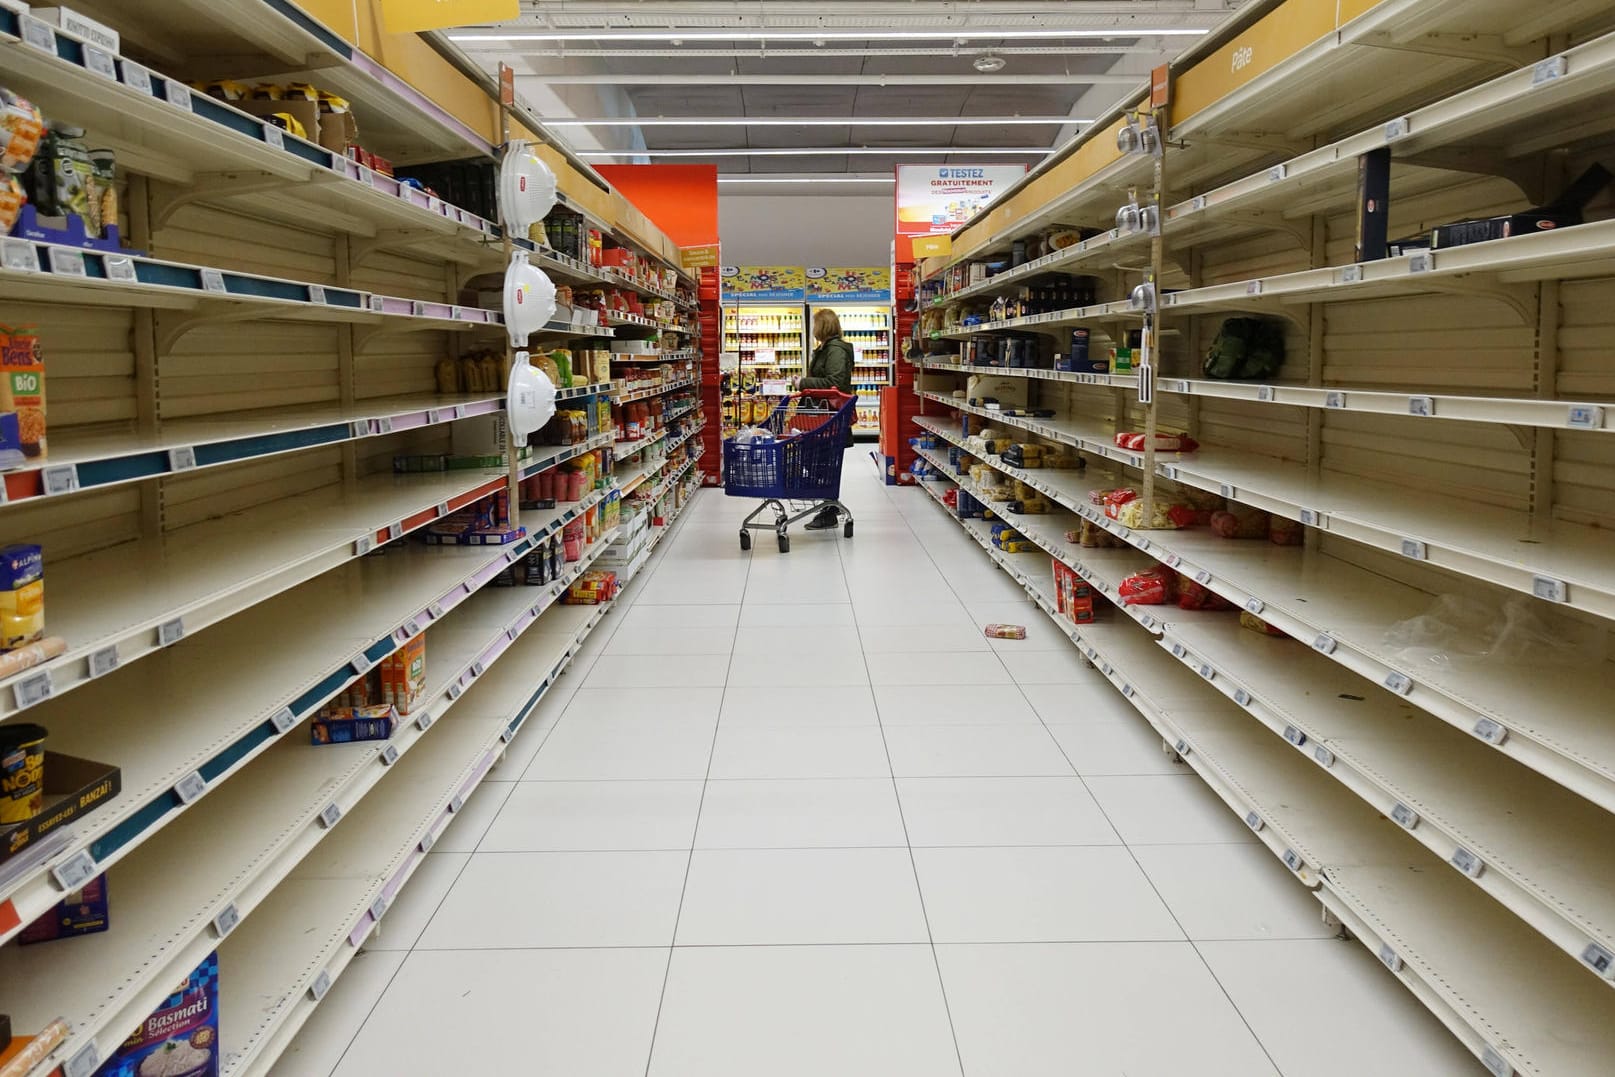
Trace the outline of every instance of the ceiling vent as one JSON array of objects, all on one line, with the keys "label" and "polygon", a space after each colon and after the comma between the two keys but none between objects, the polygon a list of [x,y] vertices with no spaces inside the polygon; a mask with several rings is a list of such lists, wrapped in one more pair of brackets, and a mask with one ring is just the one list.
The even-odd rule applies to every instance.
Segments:
[{"label": "ceiling vent", "polygon": [[989,53],[977,57],[973,62],[974,69],[980,73],[987,74],[999,72],[1005,68],[1007,61],[1002,57]]}]

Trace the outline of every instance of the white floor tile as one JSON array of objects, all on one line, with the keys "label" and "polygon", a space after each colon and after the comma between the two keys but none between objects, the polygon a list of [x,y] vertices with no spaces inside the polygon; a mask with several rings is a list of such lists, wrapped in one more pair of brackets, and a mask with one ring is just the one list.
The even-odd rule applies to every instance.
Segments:
[{"label": "white floor tile", "polygon": [[646,688],[636,687],[589,687],[576,690],[567,707],[566,718],[588,721],[606,719],[672,723],[684,721],[704,723],[710,726],[717,718],[724,696],[724,689],[720,686]]},{"label": "white floor tile", "polygon": [[1162,941],[1183,939],[1183,934],[1127,850],[1118,846],[1074,846],[1070,847],[915,849],[914,857],[932,933],[936,942],[1039,942]]},{"label": "white floor tile", "polygon": [[1241,940],[1328,939],[1336,932],[1322,922],[1320,903],[1264,845],[1223,845],[1139,846],[1133,851],[1136,858],[1191,940]]},{"label": "white floor tile", "polygon": [[873,689],[882,726],[923,725],[1041,724],[1041,719],[1019,693],[997,685],[880,685]]},{"label": "white floor tile", "polygon": [[720,781],[707,783],[695,845],[702,849],[904,847],[907,841],[892,781],[888,778],[857,779]]},{"label": "white floor tile", "polygon": [[689,850],[702,800],[703,781],[680,781],[534,781],[518,783],[485,836],[479,850],[490,853],[528,851]]},{"label": "white floor tile", "polygon": [[1049,724],[1048,728],[1081,776],[1115,775],[1177,775],[1187,773],[1187,765],[1174,762],[1163,750],[1161,736],[1139,715],[1135,714],[1131,720],[1111,722],[1090,722],[1078,725]]},{"label": "white floor tile", "polygon": [[868,685],[870,676],[862,652],[797,655],[735,654],[729,669],[728,682],[729,686],[779,686],[782,691],[806,692],[820,685]]},{"label": "white floor tile", "polygon": [[425,1077],[450,1074],[564,1074],[568,1077],[616,1077],[642,1073],[651,1047],[668,954],[665,949],[582,949],[538,951],[417,952],[411,955],[344,1058],[338,1077]]},{"label": "white floor tile", "polygon": [[761,725],[878,725],[878,720],[872,690],[866,685],[818,686],[807,690],[760,687],[729,687],[724,694],[720,721],[726,727]]},{"label": "white floor tile", "polygon": [[513,780],[505,781],[485,781],[475,788],[434,844],[434,851],[445,853],[460,852],[474,852],[486,831],[498,814],[515,783],[516,771],[507,771],[505,776]]},{"label": "white floor tile", "polygon": [[735,627],[642,626],[621,626],[612,636],[602,652],[609,655],[729,655],[734,647]]},{"label": "white floor tile", "polygon": [[597,660],[583,684],[585,688],[713,686],[723,686],[729,657],[727,652],[721,654],[685,655],[623,655],[605,654]]},{"label": "white floor tile", "polygon": [[1260,841],[1219,797],[1192,772],[1179,776],[1103,776],[1084,779],[1089,789],[1125,842],[1130,845],[1233,843],[1253,843]]},{"label": "white floor tile", "polygon": [[499,853],[474,855],[423,933],[419,949],[444,950],[556,947],[666,946],[671,944],[689,855],[685,852],[565,852],[561,853]]},{"label": "white floor tile", "polygon": [[270,1071],[270,1077],[326,1077],[333,1072],[407,956],[407,951],[384,952],[368,947],[356,955]]},{"label": "white floor tile", "polygon": [[884,730],[894,775],[901,777],[1063,776],[1074,774],[1055,741],[1043,727],[1028,725],[965,726],[894,726]]},{"label": "white floor tile", "polygon": [[1021,684],[1020,688],[1023,695],[1038,712],[1045,722],[1051,724],[1077,724],[1093,721],[1117,722],[1137,722],[1142,720],[1140,713],[1118,692],[1110,688],[1091,691],[1066,684]]},{"label": "white floor tile", "polygon": [[704,779],[712,748],[713,724],[688,721],[659,723],[636,719],[604,719],[574,720],[567,718],[558,725],[522,776],[524,780]]},{"label": "white floor tile", "polygon": [[810,660],[823,655],[856,656],[861,654],[859,631],[852,625],[823,625],[819,626],[750,626],[742,629],[735,643],[734,655],[752,664],[759,659]]},{"label": "white floor tile", "polygon": [[644,591],[635,602],[636,606],[662,604],[680,606],[707,604],[728,606],[740,603],[745,593],[744,573],[727,572],[708,578],[703,578],[694,574],[682,574],[674,566],[671,571],[661,572],[647,584]]},{"label": "white floor tile", "polygon": [[727,945],[914,943],[929,941],[908,849],[902,848],[852,849],[697,850],[692,857],[675,941],[680,946]]},{"label": "white floor tile", "polygon": [[848,778],[889,777],[891,772],[881,731],[877,726],[737,726],[726,724],[720,726],[712,757],[711,779],[750,778]]},{"label": "white floor tile", "polygon": [[677,948],[672,959],[648,1077],[957,1077],[959,1070],[935,964],[928,946]]},{"label": "white floor tile", "polygon": [[822,625],[849,626],[855,623],[852,605],[848,602],[838,604],[822,603],[800,604],[755,604],[743,606],[739,621],[741,632],[745,633],[749,628],[783,626],[817,626]]},{"label": "white floor tile", "polygon": [[1082,655],[1073,646],[1062,650],[1030,651],[999,650],[997,654],[1017,684],[1060,684],[1087,685],[1107,691],[1114,691],[1096,669],[1089,667]]},{"label": "white floor tile", "polygon": [[1121,842],[1080,779],[1074,777],[1012,778],[903,778],[896,781],[909,842],[917,848],[931,846],[992,846],[1113,845]]},{"label": "white floor tile", "polygon": [[853,605],[857,623],[864,628],[893,628],[953,624],[965,627],[973,627],[973,622],[963,606],[955,600],[938,600],[921,595],[910,594],[900,598],[876,600],[854,592]]},{"label": "white floor tile", "polygon": [[[1359,942],[1314,940],[1306,941],[1215,942],[1198,946],[1215,976],[1286,1077],[1356,1077],[1361,1074],[1481,1077],[1487,1072],[1433,1016],[1408,995],[1405,989]],[[1327,1013],[1330,1026],[1350,1033],[1329,1036],[1326,1050],[1319,1050],[1319,1018]]]},{"label": "white floor tile", "polygon": [[924,685],[941,684],[964,685],[1010,685],[1010,676],[996,654],[989,649],[976,652],[952,653],[872,653],[867,656],[871,683],[878,685]]},{"label": "white floor tile", "polygon": [[366,950],[389,951],[408,951],[414,947],[442,902],[470,859],[470,853],[439,852],[435,850],[425,857],[391,905],[381,922],[365,943]]},{"label": "white floor tile", "polygon": [[671,627],[714,628],[735,627],[742,607],[738,604],[655,605],[634,603],[623,616],[621,624],[626,628],[664,628]]},{"label": "white floor tile", "polygon": [[[1278,1073],[1192,947],[1186,943],[1097,943],[1038,946],[938,945],[937,952],[959,1049],[968,1077],[1069,1077],[1073,1074],[1138,1077],[1278,1077]],[[1303,1025],[1313,1030],[1325,1009],[1316,1011]]]},{"label": "white floor tile", "polygon": [[939,625],[907,626],[897,630],[866,632],[863,642],[864,649],[870,653],[983,652],[992,650],[979,629],[953,623]]}]

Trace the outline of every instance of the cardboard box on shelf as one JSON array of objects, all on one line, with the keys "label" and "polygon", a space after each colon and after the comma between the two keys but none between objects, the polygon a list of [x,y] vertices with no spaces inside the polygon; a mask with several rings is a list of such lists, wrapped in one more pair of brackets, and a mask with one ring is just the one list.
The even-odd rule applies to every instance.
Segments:
[{"label": "cardboard box on shelf", "polygon": [[[182,1074],[186,1077],[217,1077],[220,1071],[218,999],[220,972],[216,951],[202,961],[117,1050],[112,1058],[95,1072],[95,1077],[149,1077],[153,1074]],[[152,1056],[162,1056],[151,1063]]]}]

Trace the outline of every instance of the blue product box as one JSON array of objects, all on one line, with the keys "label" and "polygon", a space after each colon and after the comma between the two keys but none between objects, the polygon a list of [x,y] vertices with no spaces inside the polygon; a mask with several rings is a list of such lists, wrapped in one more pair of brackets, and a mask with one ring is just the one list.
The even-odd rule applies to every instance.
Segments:
[{"label": "blue product box", "polygon": [[216,951],[202,961],[119,1048],[112,1058],[95,1072],[95,1077],[147,1077],[156,1072],[168,1077],[218,1077],[220,1071],[218,1003],[219,967]]},{"label": "blue product box", "polygon": [[69,938],[107,931],[109,926],[109,903],[107,891],[107,875],[103,873],[84,885],[80,890],[70,892],[52,909],[24,928],[18,936],[18,945],[26,945]]},{"label": "blue product box", "polygon": [[14,591],[42,577],[43,571],[42,546],[35,544],[13,544],[0,549],[0,591]]}]

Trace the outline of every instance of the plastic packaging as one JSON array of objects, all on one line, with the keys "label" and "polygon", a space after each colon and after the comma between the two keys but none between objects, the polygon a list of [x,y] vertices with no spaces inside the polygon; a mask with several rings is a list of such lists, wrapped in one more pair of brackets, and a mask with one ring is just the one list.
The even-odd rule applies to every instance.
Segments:
[{"label": "plastic packaging", "polygon": [[1123,579],[1117,584],[1117,593],[1125,605],[1163,605],[1172,599],[1175,585],[1175,576],[1169,570],[1158,568],[1138,573]]},{"label": "plastic packaging", "polygon": [[1595,659],[1568,630],[1550,623],[1533,610],[1528,599],[1513,596],[1503,600],[1449,594],[1439,596],[1424,614],[1393,624],[1383,636],[1392,661],[1420,668],[1442,670],[1480,663],[1502,663],[1526,668],[1544,665],[1571,665]]},{"label": "plastic packaging", "polygon": [[1025,626],[1004,624],[989,624],[984,627],[984,634],[985,638],[1016,640],[1024,640],[1027,636],[1027,630]]}]

